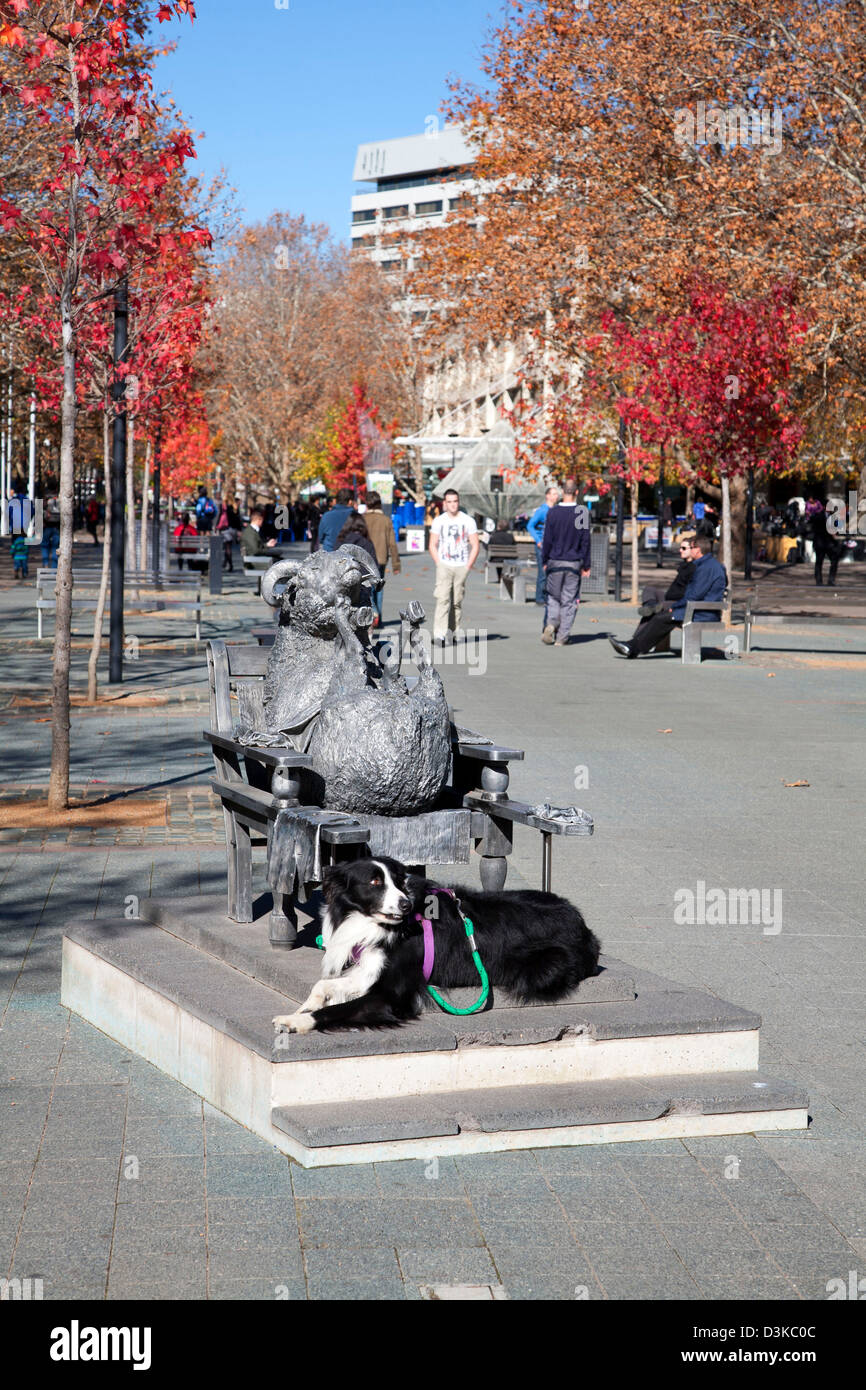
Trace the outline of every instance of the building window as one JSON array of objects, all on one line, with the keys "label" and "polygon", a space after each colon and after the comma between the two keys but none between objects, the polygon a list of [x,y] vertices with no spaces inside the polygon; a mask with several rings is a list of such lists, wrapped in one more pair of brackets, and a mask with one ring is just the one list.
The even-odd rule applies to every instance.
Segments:
[{"label": "building window", "polygon": [[415,204],[415,216],[428,216],[443,212],[443,200],[433,200]]},{"label": "building window", "polygon": [[399,271],[403,268],[403,262],[399,259],[392,259],[379,262],[381,270],[387,273],[393,273]]},{"label": "building window", "polygon": [[409,214],[409,209],[408,205],[394,206],[383,208],[383,217],[387,220],[399,218],[406,218]]},{"label": "building window", "polygon": [[376,215],[375,210],[371,209],[370,210],[354,211],[352,217],[353,224],[366,223],[375,221]]},{"label": "building window", "polygon": [[352,239],[351,246],[352,252],[376,247],[376,236],[363,236]]},{"label": "building window", "polygon": [[450,210],[455,211],[465,211],[473,208],[475,200],[470,194],[464,194],[450,199]]}]

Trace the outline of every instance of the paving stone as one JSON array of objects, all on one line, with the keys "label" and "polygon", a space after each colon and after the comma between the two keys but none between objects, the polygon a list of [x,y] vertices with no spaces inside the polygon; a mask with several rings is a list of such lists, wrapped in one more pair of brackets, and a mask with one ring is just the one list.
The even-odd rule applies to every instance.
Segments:
[{"label": "paving stone", "polygon": [[263,1226],[269,1230],[288,1224],[298,1228],[293,1196],[289,1190],[284,1195],[276,1197],[226,1198],[208,1194],[207,1203],[208,1219],[216,1224],[233,1225],[241,1229]]},{"label": "paving stone", "polygon": [[274,1282],[261,1278],[243,1279],[216,1279],[212,1277],[209,1286],[209,1295],[210,1300],[285,1302],[304,1301],[307,1297],[306,1281],[302,1278],[286,1279]]},{"label": "paving stone", "polygon": [[306,1170],[296,1164],[292,1164],[290,1172],[294,1197],[380,1197],[381,1192],[376,1176],[376,1166],[372,1164]]},{"label": "paving stone", "polygon": [[409,1250],[401,1248],[396,1253],[405,1282],[416,1284],[486,1284],[499,1282],[498,1276],[487,1250],[483,1248],[430,1248]]},{"label": "paving stone", "polygon": [[464,1202],[399,1199],[387,1202],[358,1199],[300,1199],[297,1204],[302,1243],[305,1249],[396,1246],[429,1243],[439,1246],[478,1246],[484,1243],[480,1229],[470,1209]]},{"label": "paving stone", "polygon": [[282,1155],[270,1153],[262,1156],[236,1155],[221,1155],[209,1157],[207,1168],[207,1190],[209,1198],[248,1196],[252,1198],[279,1197],[282,1193],[291,1198],[291,1185],[288,1160]]},{"label": "paving stone", "polygon": [[197,1116],[160,1118],[136,1116],[128,1121],[124,1139],[125,1152],[139,1155],[192,1156],[204,1156],[204,1132],[201,1118]]},{"label": "paving stone", "polygon": [[296,1242],[284,1241],[276,1238],[268,1245],[238,1246],[232,1248],[227,1242],[209,1250],[208,1259],[209,1272],[212,1279],[268,1278],[273,1284],[286,1283],[303,1278],[303,1261],[300,1249]]},{"label": "paving stone", "polygon": [[185,1269],[176,1273],[172,1273],[157,1282],[144,1281],[138,1271],[121,1277],[115,1276],[113,1269],[108,1285],[107,1301],[203,1301],[207,1296],[207,1284],[204,1270]]},{"label": "paving stone", "polygon": [[305,1255],[308,1295],[311,1300],[404,1301],[406,1292],[394,1249],[373,1249],[345,1255],[338,1251],[326,1250],[308,1250]]}]

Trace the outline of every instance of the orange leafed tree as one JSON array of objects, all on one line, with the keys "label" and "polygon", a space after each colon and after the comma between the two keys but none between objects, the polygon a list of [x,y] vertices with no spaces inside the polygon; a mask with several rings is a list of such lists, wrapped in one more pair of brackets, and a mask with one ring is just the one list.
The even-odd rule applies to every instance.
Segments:
[{"label": "orange leafed tree", "polygon": [[863,204],[866,187],[866,95],[860,77],[866,52],[866,6],[820,0],[686,0],[673,6],[647,5],[644,0],[593,0],[586,6],[563,0],[512,1],[505,21],[491,33],[484,58],[485,89],[455,88],[448,113],[478,146],[479,203],[426,236],[413,287],[435,304],[433,344],[512,338],[524,347],[530,377],[559,361],[579,375],[595,365],[586,341],[611,311],[633,332],[686,309],[690,277],[699,269],[744,303],[762,298],[778,283],[797,282],[808,332],[792,346],[792,395],[811,453],[862,449],[860,427],[866,400],[866,293]]}]

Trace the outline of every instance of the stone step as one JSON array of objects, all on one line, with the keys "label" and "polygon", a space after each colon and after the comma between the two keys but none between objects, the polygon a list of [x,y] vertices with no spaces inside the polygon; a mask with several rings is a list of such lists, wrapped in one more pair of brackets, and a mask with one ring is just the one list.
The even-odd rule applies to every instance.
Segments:
[{"label": "stone step", "polygon": [[69,925],[63,943],[62,1002],[89,1022],[306,1166],[643,1138],[750,1132],[755,1129],[803,1127],[808,1118],[795,1093],[786,1107],[777,1083],[758,1079],[758,1016],[647,972],[632,971],[637,997],[607,1003],[582,1001],[538,1008],[499,1007],[460,1020],[433,1009],[403,1028],[274,1036],[272,1017],[295,1011],[307,988],[288,995],[151,921],[91,920]]},{"label": "stone step", "polygon": [[[268,941],[268,914],[271,905],[269,897],[260,904],[261,915],[251,924],[238,924],[224,915],[225,895],[210,895],[197,898],[167,900],[147,899],[140,903],[141,918],[158,925],[174,936],[205,951],[264,984],[301,1001],[321,974],[321,953],[315,943],[319,931],[316,902],[310,904],[310,913],[300,910],[298,914],[298,945],[292,950],[276,948]],[[584,981],[562,1003],[609,1003],[633,1000],[636,996],[635,971],[612,958],[602,957],[600,974]],[[477,1000],[479,989],[455,989],[448,996],[457,1008],[469,1007]],[[491,993],[490,1007],[505,1008],[521,1007],[503,991],[494,989]]]},{"label": "stone step", "polygon": [[[675,984],[644,971],[629,971],[629,979],[639,981],[637,997],[616,1002],[578,1002],[525,1008],[495,1007],[477,1015],[454,1018],[431,1005],[420,1019],[395,1030],[358,1030],[320,1034],[274,1036],[272,1016],[294,1012],[317,977],[320,954],[312,949],[273,953],[280,961],[287,955],[297,958],[293,991],[275,989],[199,947],[148,921],[102,920],[73,924],[66,929],[69,940],[252,1049],[260,1056],[281,1064],[304,1060],[450,1050],[457,1048],[520,1047],[582,1037],[595,1043],[708,1035],[731,1039],[733,1056],[739,1049],[738,1040],[745,1034],[756,1035],[761,1021],[756,1014],[720,1000],[706,992]],[[739,1069],[733,1061],[722,1069]]]},{"label": "stone step", "polygon": [[673,1116],[684,1117],[759,1114],[804,1109],[808,1102],[804,1089],[759,1072],[660,1076],[645,1080],[496,1088],[399,1098],[274,1108],[271,1116],[274,1127],[304,1147],[312,1149],[480,1133],[484,1134],[647,1122]]}]

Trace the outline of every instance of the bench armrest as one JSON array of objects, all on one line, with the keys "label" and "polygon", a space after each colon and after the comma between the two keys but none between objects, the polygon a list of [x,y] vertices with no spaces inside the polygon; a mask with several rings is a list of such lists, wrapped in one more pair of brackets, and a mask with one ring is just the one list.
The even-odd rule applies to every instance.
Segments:
[{"label": "bench armrest", "polygon": [[275,750],[246,745],[232,738],[206,730],[202,733],[204,740],[220,751],[251,759],[271,769],[282,768],[312,768],[312,759],[310,755],[290,750]]},{"label": "bench armrest", "polygon": [[720,616],[725,612],[728,604],[724,601],[690,600],[686,605],[686,610],[682,620],[683,624],[694,621],[694,612],[710,610],[718,612]]},{"label": "bench armrest", "polygon": [[497,763],[523,760],[525,756],[524,751],[511,748],[491,742],[475,742],[476,735],[471,731],[457,727],[452,723],[451,727],[452,749],[455,755],[480,761]]},{"label": "bench armrest", "polygon": [[552,834],[564,836],[592,836],[594,829],[592,822],[581,822],[571,825],[539,816],[530,804],[507,799],[492,801],[477,793],[470,793],[464,797],[463,805],[475,811],[484,811],[490,816],[526,826],[540,831],[545,834]]}]

